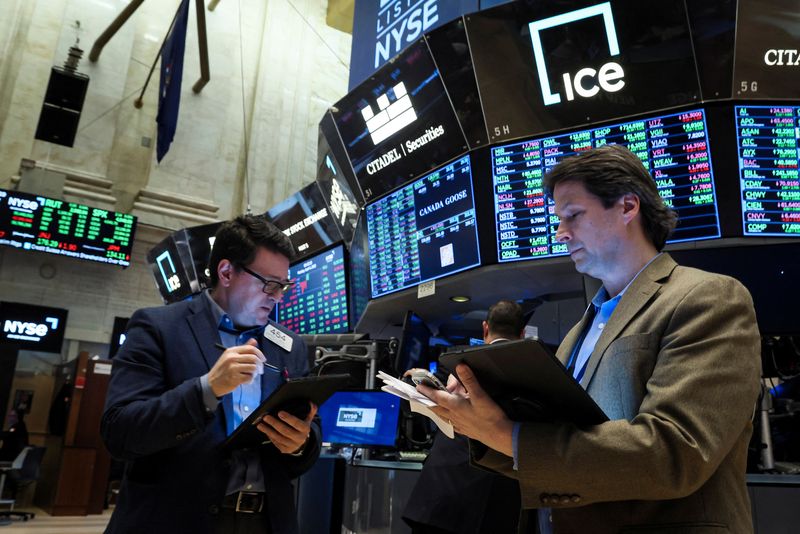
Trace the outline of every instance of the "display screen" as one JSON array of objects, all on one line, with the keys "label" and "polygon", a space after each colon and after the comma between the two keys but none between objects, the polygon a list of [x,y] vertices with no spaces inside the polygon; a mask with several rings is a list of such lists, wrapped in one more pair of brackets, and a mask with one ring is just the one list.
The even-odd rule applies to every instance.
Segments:
[{"label": "display screen", "polygon": [[338,228],[329,214],[323,197],[318,185],[315,181],[266,212],[267,218],[288,236],[295,248],[297,260],[328,247],[342,238]]},{"label": "display screen", "polygon": [[332,108],[332,113],[361,188],[365,201],[370,201],[467,151],[467,145],[437,68],[424,41],[420,40],[352,91]]},{"label": "display screen", "polygon": [[738,0],[733,90],[735,98],[775,98],[796,99],[800,93],[800,50],[798,50],[798,37],[800,33],[797,16],[798,4],[796,0]]},{"label": "display screen", "polygon": [[[179,249],[188,250],[190,254],[192,273],[188,274],[196,279],[199,285],[199,290],[204,289],[210,286],[210,279],[209,262],[211,253],[215,239],[215,235],[223,223],[213,223],[205,225],[186,228],[172,235],[177,242]],[[187,264],[187,272],[189,268]]]},{"label": "display screen", "polygon": [[14,346],[20,349],[54,353],[60,353],[64,337],[68,312],[64,309],[9,302],[0,302],[0,324],[3,328],[0,332],[0,344]]},{"label": "display screen", "polygon": [[465,16],[467,33],[490,142],[522,138],[557,130],[699,102],[700,89],[684,0],[663,0],[656,2],[643,2],[639,0],[616,0],[601,3],[577,0],[569,2],[514,2]]},{"label": "display screen", "polygon": [[130,264],[136,218],[131,215],[21,192],[0,189],[0,244],[26,250],[33,250],[126,267]]},{"label": "display screen", "polygon": [[433,334],[422,318],[412,311],[408,311],[404,319],[403,328],[398,348],[395,369],[398,376],[407,370],[413,368],[426,368],[429,363],[429,351],[430,339]]},{"label": "display screen", "polygon": [[469,155],[458,160],[404,187],[366,207],[369,248],[371,291],[373,298],[479,265],[480,260]]},{"label": "display screen", "polygon": [[175,234],[171,234],[148,251],[146,258],[151,268],[157,288],[165,303],[177,302],[190,296],[200,290],[199,282],[193,275],[193,270],[190,264],[191,254],[182,243],[180,251],[179,244],[175,239]]},{"label": "display screen", "polygon": [[381,391],[340,391],[333,394],[319,409],[322,431],[322,441],[330,444],[365,446],[394,446],[396,441],[401,399],[389,393]]},{"label": "display screen", "polygon": [[800,126],[800,106],[735,106],[737,129],[741,202],[743,216],[744,236],[791,236],[800,237],[800,177],[798,173]]},{"label": "display screen", "polygon": [[332,249],[306,259],[291,266],[289,270],[289,278],[296,282],[292,290],[285,294],[277,309],[278,322],[298,334],[314,334],[346,332],[349,328],[348,317],[348,303],[346,277],[346,267],[344,258],[343,245],[338,245]]},{"label": "display screen", "polygon": [[542,180],[546,172],[565,157],[607,144],[622,144],[639,156],[655,181],[662,199],[678,214],[678,226],[667,243],[720,237],[720,230],[710,152],[704,110],[693,110],[538,139],[492,148],[492,160],[498,254],[498,261],[503,262],[567,254],[566,245],[557,243],[555,238],[558,224],[552,201],[544,196]]},{"label": "display screen", "polygon": [[[319,125],[317,153],[317,183],[329,209],[332,218],[337,225],[344,240],[348,246],[352,239],[363,199],[360,198],[360,192],[332,117],[328,110]],[[358,190],[359,198],[354,192]]]}]

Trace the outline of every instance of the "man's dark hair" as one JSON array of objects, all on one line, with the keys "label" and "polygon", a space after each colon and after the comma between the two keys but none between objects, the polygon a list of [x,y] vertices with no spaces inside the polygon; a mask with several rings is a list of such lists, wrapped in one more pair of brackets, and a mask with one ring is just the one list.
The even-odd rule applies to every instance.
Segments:
[{"label": "man's dark hair", "polygon": [[510,339],[518,339],[525,326],[525,322],[521,306],[515,302],[507,300],[501,300],[489,307],[486,321],[489,329],[489,333],[498,336]]},{"label": "man's dark hair", "polygon": [[291,260],[295,253],[294,248],[289,238],[263,215],[241,215],[232,220],[225,222],[218,230],[215,235],[215,239],[209,261],[209,271],[211,282],[211,287],[216,287],[218,280],[217,268],[221,260],[227,259],[238,269],[251,263],[255,258],[258,247],[263,247],[273,252],[281,254]]},{"label": "man's dark hair", "polygon": [[676,226],[678,216],[663,201],[658,192],[655,182],[645,168],[641,160],[628,149],[620,145],[606,145],[563,160],[545,175],[543,182],[545,193],[551,197],[556,186],[560,183],[572,181],[582,183],[588,192],[599,198],[605,208],[611,208],[624,194],[633,193],[639,198],[641,218],[644,232],[658,251],[662,250],[669,236]]}]

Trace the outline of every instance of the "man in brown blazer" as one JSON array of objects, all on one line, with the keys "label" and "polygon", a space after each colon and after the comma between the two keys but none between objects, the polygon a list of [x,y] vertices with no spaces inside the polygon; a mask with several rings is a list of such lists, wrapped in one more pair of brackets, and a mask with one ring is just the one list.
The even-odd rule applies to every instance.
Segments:
[{"label": "man in brown blazer", "polygon": [[747,533],[753,530],[745,479],[746,453],[752,429],[751,420],[759,389],[760,343],[752,300],[747,290],[733,278],[678,266],[667,253],[659,253],[675,224],[675,214],[663,204],[653,181],[637,157],[621,146],[605,146],[563,161],[545,176],[545,189],[553,196],[560,223],[556,239],[566,244],[577,270],[600,280],[603,284],[580,322],[565,336],[557,355],[609,417],[609,422],[583,429],[568,423],[522,423],[511,421],[483,391],[468,366],[460,365],[457,370],[463,385],[450,393],[419,388],[438,403],[437,413],[453,422],[457,431],[471,438],[473,461],[519,480],[524,507],[546,509],[542,529],[562,533],[600,534],[623,532],[689,533]]}]

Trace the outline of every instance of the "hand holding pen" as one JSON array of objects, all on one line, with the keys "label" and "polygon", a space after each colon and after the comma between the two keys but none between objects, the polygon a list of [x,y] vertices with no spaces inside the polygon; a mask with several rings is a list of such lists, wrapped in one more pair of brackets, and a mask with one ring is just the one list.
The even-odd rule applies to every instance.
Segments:
[{"label": "hand holding pen", "polygon": [[[220,397],[232,391],[242,384],[251,382],[259,374],[263,373],[263,367],[266,362],[266,358],[258,347],[256,339],[249,339],[246,344],[227,348],[218,343],[214,345],[223,352],[208,374],[208,382],[215,396]],[[260,367],[262,371],[258,372]]]}]

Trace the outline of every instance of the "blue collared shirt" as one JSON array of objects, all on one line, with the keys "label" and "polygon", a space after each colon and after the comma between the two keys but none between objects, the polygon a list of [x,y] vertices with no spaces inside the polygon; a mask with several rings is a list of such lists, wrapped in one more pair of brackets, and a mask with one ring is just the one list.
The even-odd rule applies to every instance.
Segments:
[{"label": "blue collared shirt", "polygon": [[[226,495],[239,491],[265,491],[265,483],[259,455],[256,451],[238,450],[232,452],[233,466],[226,490]],[[252,383],[242,384],[230,393],[233,405],[233,418],[226,418],[226,430],[228,436],[245,420],[251,411],[259,406],[261,399],[261,378],[257,374]],[[256,327],[238,333],[229,315],[212,299],[208,290],[203,294],[210,302],[211,311],[217,323],[221,344],[227,348],[244,344],[251,338],[257,339],[264,334],[264,326]],[[208,374],[201,376],[204,403],[209,411],[215,411],[220,401],[213,393],[208,382]]]}]

